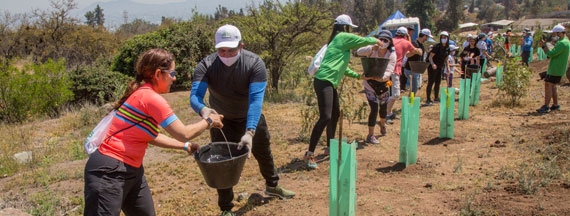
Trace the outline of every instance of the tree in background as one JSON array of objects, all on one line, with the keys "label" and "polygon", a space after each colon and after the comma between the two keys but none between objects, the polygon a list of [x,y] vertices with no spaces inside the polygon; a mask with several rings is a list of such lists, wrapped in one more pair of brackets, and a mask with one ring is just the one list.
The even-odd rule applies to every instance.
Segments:
[{"label": "tree in background", "polygon": [[322,2],[312,5],[302,2],[288,2],[283,4],[277,1],[267,0],[257,8],[248,7],[248,12],[249,16],[240,17],[235,24],[241,31],[246,48],[258,54],[264,61],[269,71],[271,81],[270,85],[277,93],[279,89],[279,81],[283,71],[290,63],[294,57],[310,53],[312,55],[322,44],[316,42],[316,40],[326,38],[326,32],[331,29],[333,21],[331,18],[331,6],[327,3]]},{"label": "tree in background", "polygon": [[501,10],[499,6],[497,6],[493,0],[479,0],[479,7],[480,11],[477,15],[477,19],[482,20],[486,21],[484,22],[489,22],[501,19],[504,17],[504,13]]},{"label": "tree in background", "polygon": [[94,15],[95,21],[98,27],[104,27],[105,17],[104,19],[103,9],[98,5],[97,5],[94,11]]},{"label": "tree in background", "polygon": [[94,28],[95,27],[104,27],[105,18],[104,17],[103,10],[98,4],[95,9],[93,11],[89,11],[85,13],[84,18],[85,16],[86,20],[85,24],[86,24]]},{"label": "tree in background", "polygon": [[418,17],[421,21],[422,28],[427,28],[431,29],[434,27],[432,17],[434,17],[436,11],[434,5],[433,0],[408,0],[405,4],[406,16],[413,17]]},{"label": "tree in background", "polygon": [[448,7],[444,14],[440,16],[436,22],[436,26],[438,30],[452,31],[456,29],[457,28],[460,21],[463,20],[463,1],[461,0],[449,0]]}]

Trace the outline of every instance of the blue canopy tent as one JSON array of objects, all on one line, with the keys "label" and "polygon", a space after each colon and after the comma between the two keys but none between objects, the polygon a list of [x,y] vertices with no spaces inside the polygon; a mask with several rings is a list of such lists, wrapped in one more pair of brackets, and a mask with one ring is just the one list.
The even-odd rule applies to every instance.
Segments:
[{"label": "blue canopy tent", "polygon": [[398,10],[393,14],[381,24],[373,31],[366,36],[371,36],[377,34],[381,29],[382,25],[383,25],[388,21],[394,19],[398,19],[405,18],[407,17],[403,14]]}]

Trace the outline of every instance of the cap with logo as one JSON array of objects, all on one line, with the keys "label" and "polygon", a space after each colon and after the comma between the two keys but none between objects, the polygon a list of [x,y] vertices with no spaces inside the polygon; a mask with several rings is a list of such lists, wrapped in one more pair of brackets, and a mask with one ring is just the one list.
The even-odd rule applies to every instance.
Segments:
[{"label": "cap with logo", "polygon": [[335,20],[334,24],[349,25],[353,27],[353,28],[357,28],[358,26],[353,24],[351,19],[350,16],[349,16],[345,14],[341,14],[343,15],[339,15]]},{"label": "cap with logo", "polygon": [[238,28],[232,25],[226,25],[222,26],[216,31],[215,38],[215,47],[216,49],[224,47],[227,48],[235,48],[239,46],[240,42],[242,39],[241,34]]}]

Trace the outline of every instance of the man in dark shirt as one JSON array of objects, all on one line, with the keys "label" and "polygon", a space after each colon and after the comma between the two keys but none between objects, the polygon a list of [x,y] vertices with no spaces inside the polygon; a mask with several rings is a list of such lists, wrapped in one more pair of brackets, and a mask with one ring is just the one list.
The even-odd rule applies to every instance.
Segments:
[{"label": "man in dark shirt", "polygon": [[[261,173],[266,181],[265,194],[282,198],[291,198],[296,194],[277,185],[279,178],[276,171],[270,147],[270,136],[264,116],[261,112],[263,100],[267,79],[267,73],[263,60],[257,55],[244,49],[240,31],[233,25],[224,25],[218,29],[215,36],[217,52],[206,57],[196,66],[190,98],[191,107],[203,117],[207,116],[211,113],[218,113],[224,115],[222,131],[229,142],[239,142],[238,149],[247,146],[249,150],[248,157],[252,153],[258,161]],[[232,187],[227,189],[218,189],[218,203],[223,215],[234,215],[231,211],[233,207],[232,201],[234,196]],[[210,133],[212,142],[218,142],[225,141],[224,135],[218,130],[212,129]],[[211,108],[207,107],[203,101],[207,89],[210,93],[209,100]]]},{"label": "man in dark shirt", "polygon": [[412,75],[411,82],[411,90],[415,95],[417,92],[418,87],[419,89],[420,79],[420,74],[412,74],[411,69],[409,63],[411,61],[424,61],[425,50],[424,43],[431,37],[431,31],[428,29],[422,29],[420,32],[419,37],[412,43],[415,48],[419,48],[423,51],[421,55],[417,54],[415,54],[408,56],[408,58],[404,67],[404,73],[408,78]]}]

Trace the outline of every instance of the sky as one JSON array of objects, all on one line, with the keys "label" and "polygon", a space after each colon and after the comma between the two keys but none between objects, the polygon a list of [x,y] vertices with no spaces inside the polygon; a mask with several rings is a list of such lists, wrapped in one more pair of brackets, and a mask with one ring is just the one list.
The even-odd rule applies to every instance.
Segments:
[{"label": "sky", "polygon": [[[247,8],[247,6],[256,5],[264,0],[74,0],[78,7],[70,12],[70,16],[83,22],[85,19],[84,14],[89,11],[93,10],[98,3],[102,7],[105,18],[105,25],[107,28],[114,29],[125,23],[124,12],[127,14],[127,22],[137,19],[142,19],[156,24],[160,24],[162,16],[182,19],[187,21],[192,15],[192,11],[197,8],[199,13],[204,14],[213,14],[219,5],[223,6],[231,10],[239,11],[240,8]],[[50,4],[50,0],[0,0],[0,13],[7,11],[13,14],[30,12],[34,9],[46,10],[51,9]]]},{"label": "sky", "polygon": [[[36,8],[43,9],[47,9],[50,7],[49,0],[0,0],[0,6],[1,4],[0,10],[6,10],[12,13],[19,13],[28,12]],[[160,4],[180,2],[184,2],[186,0],[131,0],[138,3],[155,4]],[[114,0],[75,0],[78,6],[78,9],[81,10],[90,5],[97,2],[108,2]],[[245,5],[246,2],[251,2],[251,0],[226,0],[229,2],[238,2],[242,1]],[[229,9],[234,9],[233,7]]]}]

